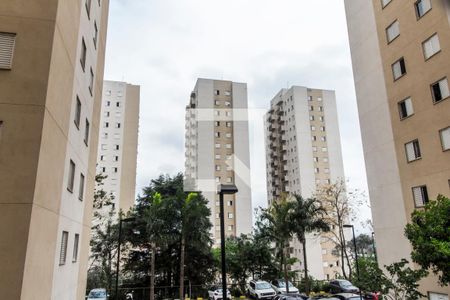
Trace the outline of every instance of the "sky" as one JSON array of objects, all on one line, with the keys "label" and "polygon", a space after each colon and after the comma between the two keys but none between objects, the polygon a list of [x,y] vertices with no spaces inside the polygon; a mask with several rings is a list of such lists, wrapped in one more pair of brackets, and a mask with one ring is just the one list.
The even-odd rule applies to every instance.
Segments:
[{"label": "sky", "polygon": [[[250,149],[253,207],[267,207],[265,171],[264,137],[262,115],[268,108],[271,98],[282,88],[297,85],[336,91],[340,131],[345,173],[349,190],[367,191],[367,186],[347,32],[343,0],[129,0],[111,0],[106,55],[105,79],[123,81],[141,86],[141,101],[137,177],[137,194],[154,178],[161,174],[175,174],[184,170],[185,107],[197,78],[221,79],[247,83],[250,114]],[[370,208],[360,207],[361,221],[370,217]]]}]

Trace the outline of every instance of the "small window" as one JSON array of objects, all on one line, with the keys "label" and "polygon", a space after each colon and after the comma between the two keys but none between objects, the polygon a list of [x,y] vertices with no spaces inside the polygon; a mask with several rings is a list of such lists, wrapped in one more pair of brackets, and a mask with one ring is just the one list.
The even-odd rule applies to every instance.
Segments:
[{"label": "small window", "polygon": [[315,119],[314,115],[311,115],[310,117],[310,121],[314,121]]},{"label": "small window", "polygon": [[221,155],[220,154],[216,154],[215,157],[215,159],[221,159]]},{"label": "small window", "polygon": [[77,128],[78,129],[79,129],[81,114],[81,102],[78,96],[76,98],[76,108],[75,113],[74,122]]},{"label": "small window", "polygon": [[117,129],[121,128],[121,123],[117,122],[115,128],[119,128]]},{"label": "small window", "polygon": [[232,126],[232,122],[226,122],[226,127],[231,127]]},{"label": "small window", "polygon": [[82,201],[84,197],[84,189],[85,181],[85,177],[81,172],[80,175],[80,179],[79,188],[79,192],[78,199]]},{"label": "small window", "polygon": [[316,174],[319,173],[320,169],[318,168],[316,168],[314,169]]},{"label": "small window", "polygon": [[219,127],[220,125],[220,121],[215,121],[215,127]]},{"label": "small window", "polygon": [[400,35],[400,31],[398,19],[386,28],[386,32],[387,38],[388,43],[390,43]]},{"label": "small window", "polygon": [[114,161],[116,161],[116,163],[119,159],[119,156],[115,155],[117,156],[114,156]]},{"label": "small window", "polygon": [[433,100],[435,103],[440,101],[450,96],[447,78],[443,78],[437,82],[432,84],[431,87],[433,98]]},{"label": "small window", "polygon": [[313,100],[312,96],[308,96],[308,101],[312,101]]},{"label": "small window", "polygon": [[424,42],[423,42],[422,46],[423,48],[424,56],[426,60],[430,58],[436,54],[441,51],[439,39],[437,34],[435,34],[432,36]]},{"label": "small window", "polygon": [[419,142],[418,140],[415,140],[405,144],[405,147],[407,159],[408,162],[411,162],[421,158],[421,153],[420,149]]},{"label": "small window", "polygon": [[316,136],[313,136],[311,137],[312,141],[316,141],[317,140]]},{"label": "small window", "polygon": [[226,138],[231,138],[231,133],[227,133],[225,134]]},{"label": "small window", "polygon": [[229,101],[225,101],[225,106],[230,107],[231,106],[231,102]]},{"label": "small window", "polygon": [[408,117],[412,115],[414,112],[411,99],[410,97],[408,98],[403,100],[398,103],[398,107],[400,116],[400,119],[403,119]]},{"label": "small window", "polygon": [[391,65],[392,69],[394,80],[397,80],[406,74],[406,67],[405,63],[404,58],[401,58],[393,64]]},{"label": "small window", "polygon": [[310,106],[309,109],[310,111],[314,111],[314,106]]},{"label": "small window", "polygon": [[233,231],[233,225],[229,225],[227,226],[228,230],[229,231]]},{"label": "small window", "polygon": [[431,4],[431,0],[418,0],[417,2],[416,0],[415,6],[417,17],[420,18],[425,15],[428,11],[430,11],[432,7]]},{"label": "small window", "polygon": [[231,144],[226,144],[226,148],[229,149],[233,148],[232,147]]},{"label": "small window", "polygon": [[215,116],[220,116],[220,111],[219,110],[215,110],[214,112]]},{"label": "small window", "polygon": [[439,131],[440,135],[441,143],[443,151],[450,150],[450,127],[448,127]]},{"label": "small window", "polygon": [[71,193],[73,190],[75,174],[75,163],[71,160],[70,161],[69,170],[69,174],[67,188]]},{"label": "small window", "polygon": [[79,234],[75,234],[74,238],[73,253],[72,262],[77,262],[78,256],[79,237]]},{"label": "small window", "polygon": [[101,150],[107,150],[107,144],[102,144],[101,146]]},{"label": "small window", "polygon": [[97,48],[98,33],[98,29],[96,21],[94,23],[94,34],[93,41],[95,49]]},{"label": "small window", "polygon": [[89,140],[90,128],[90,124],[88,120],[86,118],[85,123],[85,127],[84,142],[86,146],[88,146]]},{"label": "small window", "polygon": [[326,137],[324,136],[322,136],[321,139],[322,142],[325,142],[326,141]]},{"label": "small window", "polygon": [[412,188],[415,205],[417,207],[423,207],[429,200],[428,195],[427,188],[424,184],[423,186],[419,186],[415,187]]},{"label": "small window", "polygon": [[228,213],[228,219],[233,219],[234,216],[233,213]]},{"label": "small window", "polygon": [[90,68],[90,75],[89,90],[92,97],[93,94],[94,78],[94,74],[92,68]]},{"label": "small window", "polygon": [[109,122],[104,122],[104,128],[109,128]]},{"label": "small window", "polygon": [[120,148],[120,147],[117,143],[115,146],[115,150],[119,150]]},{"label": "small window", "polygon": [[226,182],[228,183],[232,183],[233,182],[233,178],[231,177],[227,177]]},{"label": "small window", "polygon": [[220,95],[220,91],[219,90],[215,90],[214,93],[216,95]]},{"label": "small window", "polygon": [[323,111],[323,106],[319,106],[319,111],[323,112],[321,111]]},{"label": "small window", "polygon": [[86,0],[85,5],[88,18],[90,17],[91,4],[91,0]]},{"label": "small window", "polygon": [[325,126],[321,126],[320,129],[321,131],[325,131]]},{"label": "small window", "polygon": [[231,91],[225,91],[225,95],[227,96],[231,96]]},{"label": "small window", "polygon": [[81,51],[80,61],[83,71],[85,71],[86,60],[87,52],[86,44],[84,38],[82,38]]},{"label": "small window", "polygon": [[382,8],[386,7],[392,0],[381,0]]},{"label": "small window", "polygon": [[216,143],[215,146],[215,148],[220,148],[222,146],[218,143]]},{"label": "small window", "polygon": [[227,206],[233,206],[233,202],[234,201],[231,200],[227,201]]},{"label": "small window", "polygon": [[214,102],[216,106],[219,106],[220,105],[220,101],[219,100],[215,100]]},{"label": "small window", "polygon": [[215,132],[215,136],[216,138],[220,138],[220,132]]},{"label": "small window", "polygon": [[310,125],[311,131],[315,131],[316,130],[315,126],[312,125],[311,127]]},{"label": "small window", "polygon": [[16,34],[12,33],[8,33],[0,32],[0,69],[10,70],[12,67],[13,58],[15,46],[16,36]]},{"label": "small window", "polygon": [[109,101],[108,102],[107,100],[106,105],[108,108],[111,104],[111,102]]},{"label": "small window", "polygon": [[61,244],[60,251],[59,266],[63,265],[66,263],[67,251],[68,236],[68,232],[67,231],[63,231],[62,234]]},{"label": "small window", "polygon": [[327,152],[327,148],[325,147],[323,147],[321,148],[322,152]]},{"label": "small window", "polygon": [[216,171],[220,171],[221,169],[220,165],[215,165],[215,169]]}]

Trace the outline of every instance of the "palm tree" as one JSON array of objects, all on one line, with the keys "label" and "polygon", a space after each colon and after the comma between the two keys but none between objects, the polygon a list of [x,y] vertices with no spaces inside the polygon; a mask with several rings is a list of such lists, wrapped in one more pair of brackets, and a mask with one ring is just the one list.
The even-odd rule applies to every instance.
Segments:
[{"label": "palm tree", "polygon": [[325,232],[330,230],[330,228],[324,217],[328,214],[325,209],[319,201],[314,198],[303,199],[300,195],[294,195],[292,203],[293,203],[293,224],[295,235],[302,244],[303,250],[305,283],[307,295],[309,292],[307,260],[306,249],[306,234],[315,231],[321,231]]},{"label": "palm tree", "polygon": [[275,243],[277,249],[277,253],[280,258],[286,285],[286,292],[289,293],[288,265],[286,249],[289,245],[289,242],[292,238],[294,234],[293,227],[293,213],[295,209],[294,202],[287,201],[287,196],[283,195],[278,201],[274,201],[270,207],[262,210],[259,220],[257,222],[257,226],[260,232],[260,235]]}]

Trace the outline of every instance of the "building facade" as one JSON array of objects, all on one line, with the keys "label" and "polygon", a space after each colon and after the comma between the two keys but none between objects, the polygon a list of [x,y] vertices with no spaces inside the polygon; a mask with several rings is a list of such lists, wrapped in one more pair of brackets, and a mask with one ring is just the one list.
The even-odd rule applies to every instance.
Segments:
[{"label": "building facade", "polygon": [[0,264],[2,271],[0,277],[0,299],[84,299],[90,232],[100,109],[109,1],[76,0],[72,1],[43,1],[8,0],[0,2],[0,153]]},{"label": "building facade", "polygon": [[[385,0],[370,0],[358,1],[346,0],[345,3],[355,84],[372,211],[379,263],[382,266],[404,258],[410,259],[411,246],[404,235],[404,229],[413,211],[422,207],[431,199],[435,199],[438,194],[449,195],[450,161],[450,108],[448,81],[450,74],[450,4],[447,0],[421,0],[415,1]],[[429,293],[429,299],[435,299],[445,294],[448,300],[449,289],[438,286],[436,277],[430,276],[421,283],[423,293]]]},{"label": "building facade", "polygon": [[[265,131],[267,186],[268,199],[269,205],[278,199],[283,193],[300,195],[306,198],[312,197],[321,186],[344,180],[344,174],[335,95],[334,91],[314,89],[298,86],[294,86],[289,89],[282,89],[271,101],[271,106],[265,117]],[[335,246],[325,234],[309,234],[306,240],[308,268],[313,277],[319,279],[330,279],[341,273],[339,258],[331,254]],[[293,270],[301,270],[303,258],[301,243],[296,241],[291,244],[290,255],[295,257],[301,262],[293,266]]]},{"label": "building facade", "polygon": [[245,83],[237,83],[228,81],[205,79],[198,79],[186,109],[186,135],[185,144],[186,148],[185,175],[185,191],[201,191],[208,200],[211,212],[212,234],[215,244],[220,244],[219,196],[216,189],[219,184],[235,184],[239,191],[234,195],[224,195],[225,232],[227,236],[235,236],[244,233],[249,234],[252,230],[252,214],[250,174],[249,139],[247,100],[247,87]]},{"label": "building facade", "polygon": [[105,81],[103,87],[103,96],[101,108],[100,127],[97,160],[97,174],[101,174],[108,177],[104,178],[102,189],[114,196],[113,205],[117,213],[120,210],[126,212],[134,205],[135,199],[137,155],[139,122],[140,92],[140,86],[128,84],[124,82],[110,81]]}]

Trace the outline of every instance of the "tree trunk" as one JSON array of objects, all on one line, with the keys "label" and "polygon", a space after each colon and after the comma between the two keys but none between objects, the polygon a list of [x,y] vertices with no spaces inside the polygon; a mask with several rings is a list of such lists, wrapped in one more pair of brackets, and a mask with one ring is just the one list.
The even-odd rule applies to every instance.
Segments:
[{"label": "tree trunk", "polygon": [[154,300],[155,299],[154,292],[154,288],[155,280],[154,282],[155,276],[155,263],[156,249],[156,245],[155,243],[151,243],[151,263],[150,282],[150,300]]},{"label": "tree trunk", "polygon": [[284,276],[285,282],[286,294],[290,293],[289,292],[289,282],[287,266],[287,249],[285,246],[283,250],[284,270]]},{"label": "tree trunk", "polygon": [[184,274],[185,254],[185,238],[183,233],[182,236],[181,240],[180,263],[180,279],[179,277],[180,282],[179,299],[182,300],[184,299]]},{"label": "tree trunk", "polygon": [[[342,223],[338,220],[339,228],[339,233],[340,245],[341,263],[342,261],[341,267],[343,274],[344,278],[348,280],[349,279],[346,273],[345,268],[345,261],[344,256],[346,244],[345,243],[345,237],[343,233]],[[351,270],[350,268],[349,273]]]},{"label": "tree trunk", "polygon": [[308,271],[307,262],[306,245],[306,239],[307,238],[303,237],[302,244],[303,251],[304,267],[305,285],[305,289],[306,295],[309,295],[309,282]]}]

